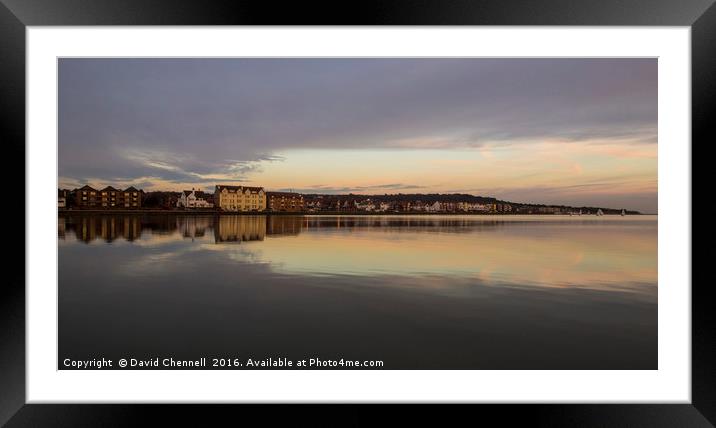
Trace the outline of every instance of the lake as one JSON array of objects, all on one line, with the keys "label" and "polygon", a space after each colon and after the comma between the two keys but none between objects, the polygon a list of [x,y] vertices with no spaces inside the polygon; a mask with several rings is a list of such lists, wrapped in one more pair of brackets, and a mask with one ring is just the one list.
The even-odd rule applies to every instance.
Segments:
[{"label": "lake", "polygon": [[501,216],[479,215],[293,216],[286,215],[62,214],[58,217],[59,305],[59,363],[66,358],[81,360],[99,358],[256,359],[380,360],[384,369],[657,369],[657,216]]}]

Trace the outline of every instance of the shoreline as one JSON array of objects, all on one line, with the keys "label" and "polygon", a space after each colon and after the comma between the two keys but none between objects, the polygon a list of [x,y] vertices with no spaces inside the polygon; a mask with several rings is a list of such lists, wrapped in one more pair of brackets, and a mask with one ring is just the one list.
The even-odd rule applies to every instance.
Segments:
[{"label": "shoreline", "polygon": [[[246,212],[242,211],[232,212],[212,210],[160,210],[146,209],[124,210],[58,210],[58,216],[75,214],[79,215],[102,214],[106,215],[119,214],[152,214],[175,215],[183,215],[242,216],[335,216],[343,215],[348,216],[405,216],[409,215],[422,216],[440,215],[447,216],[516,216],[523,215],[552,217],[557,216],[582,217],[598,217],[594,214],[573,215],[565,214],[539,213],[508,213],[494,212],[488,213],[466,212],[385,212],[378,213],[370,212],[348,212],[342,211],[338,212],[308,212],[304,211],[298,212],[272,212],[268,211],[260,212]],[[658,214],[627,214],[624,216],[654,216]],[[604,216],[622,216],[619,214],[604,214]]]}]

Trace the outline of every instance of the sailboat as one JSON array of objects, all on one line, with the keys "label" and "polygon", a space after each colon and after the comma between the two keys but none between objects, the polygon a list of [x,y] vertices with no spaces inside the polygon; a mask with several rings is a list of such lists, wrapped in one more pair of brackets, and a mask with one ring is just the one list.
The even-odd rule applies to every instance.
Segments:
[{"label": "sailboat", "polygon": [[596,214],[598,216],[603,216],[603,211],[600,209],[599,208]]},{"label": "sailboat", "polygon": [[625,211],[623,208],[621,211],[621,216],[625,216]]}]

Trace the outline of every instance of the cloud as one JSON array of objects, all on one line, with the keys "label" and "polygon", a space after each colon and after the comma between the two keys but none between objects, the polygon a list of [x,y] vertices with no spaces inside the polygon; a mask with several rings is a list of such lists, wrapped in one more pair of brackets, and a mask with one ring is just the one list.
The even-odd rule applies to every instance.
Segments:
[{"label": "cloud", "polygon": [[[386,156],[401,156],[401,151],[434,151],[435,166],[454,171],[461,160],[441,160],[441,152],[473,151],[490,164],[481,166],[480,174],[512,171],[522,179],[553,168],[557,161],[538,157],[546,142],[567,149],[553,151],[571,174],[562,181],[528,189],[503,189],[509,196],[537,198],[567,195],[603,194],[610,184],[631,191],[630,185],[616,181],[600,187],[618,169],[627,167],[615,160],[654,161],[657,136],[657,60],[652,58],[529,58],[521,59],[477,58],[297,58],[283,59],[261,58],[63,58],[59,60],[59,174],[66,183],[130,184],[150,188],[173,189],[236,182],[264,185],[262,173],[291,153],[329,150],[345,157],[338,171],[371,169],[372,165],[353,165],[349,154],[359,150],[386,152]],[[424,181],[405,171],[376,169],[370,182],[386,182],[372,186],[349,177],[334,180],[336,165],[326,168],[318,160],[303,156],[301,168],[309,173],[327,171],[301,183],[324,183],[295,190],[320,193],[413,192],[427,187],[409,184]],[[450,187],[475,187],[475,179],[465,173],[459,182],[451,182]],[[591,187],[573,179],[588,173]],[[275,187],[291,187],[291,174],[284,174],[286,182]],[[582,185],[579,191],[566,188],[570,185]],[[415,164],[411,173],[426,167]]]},{"label": "cloud", "polygon": [[158,177],[165,183],[204,183],[253,180],[267,163],[284,161],[278,154],[301,149],[436,149],[445,150],[473,148],[490,156],[501,146],[539,142],[547,140],[567,144],[596,144],[606,142],[638,146],[657,142],[657,59],[491,59],[487,58],[443,59],[217,59],[177,59],[63,58],[59,60],[59,175],[79,181],[92,177],[106,181],[139,177]]}]

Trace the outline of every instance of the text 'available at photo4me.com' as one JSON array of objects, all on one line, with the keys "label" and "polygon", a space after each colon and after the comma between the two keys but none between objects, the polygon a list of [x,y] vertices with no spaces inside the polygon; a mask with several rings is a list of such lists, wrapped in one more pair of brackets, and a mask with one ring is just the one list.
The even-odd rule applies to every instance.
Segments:
[{"label": "text 'available at photo4me.com'", "polygon": [[334,359],[325,359],[317,357],[311,357],[300,359],[291,359],[284,357],[255,358],[247,357],[201,357],[194,359],[182,359],[169,357],[131,358],[108,359],[110,358],[80,359],[64,358],[61,362],[59,370],[82,370],[161,369],[271,369],[320,369],[324,368],[347,369],[384,369],[384,360],[359,360],[342,358]]}]

